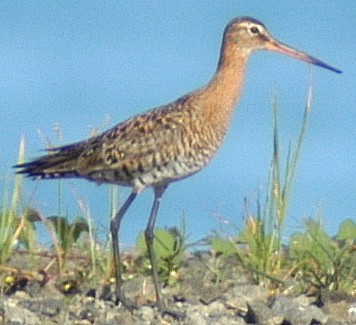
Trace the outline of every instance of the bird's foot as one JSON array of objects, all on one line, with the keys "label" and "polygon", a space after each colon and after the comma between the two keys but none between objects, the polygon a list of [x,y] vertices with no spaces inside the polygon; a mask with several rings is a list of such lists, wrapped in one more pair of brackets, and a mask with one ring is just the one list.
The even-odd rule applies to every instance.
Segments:
[{"label": "bird's foot", "polygon": [[115,304],[118,305],[120,304],[125,308],[131,312],[134,310],[136,310],[140,307],[138,305],[129,299],[122,293],[121,293],[116,296]]},{"label": "bird's foot", "polygon": [[[153,303],[148,305],[153,308],[157,308],[157,309],[162,316],[167,315],[177,320],[181,320],[185,318],[186,317],[185,313],[168,308],[165,303],[160,300]],[[117,295],[116,300],[116,305],[120,304],[125,308],[131,312],[135,310],[139,309],[140,306],[129,299],[122,293],[121,293]]]},{"label": "bird's foot", "polygon": [[177,320],[182,320],[186,317],[185,313],[172,309],[168,308],[165,303],[164,303],[161,301],[155,301],[157,302],[151,305],[152,307],[156,307],[162,316],[167,315]]}]

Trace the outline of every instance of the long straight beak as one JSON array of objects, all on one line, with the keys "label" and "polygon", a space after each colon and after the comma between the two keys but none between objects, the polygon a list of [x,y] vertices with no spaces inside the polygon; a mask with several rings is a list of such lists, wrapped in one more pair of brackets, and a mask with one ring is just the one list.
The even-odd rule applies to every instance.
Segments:
[{"label": "long straight beak", "polygon": [[282,54],[292,57],[299,60],[313,64],[332,71],[338,73],[342,73],[342,71],[333,67],[314,57],[306,53],[297,50],[287,45],[280,42],[273,38],[272,38],[267,41],[265,49],[268,50],[281,53]]}]

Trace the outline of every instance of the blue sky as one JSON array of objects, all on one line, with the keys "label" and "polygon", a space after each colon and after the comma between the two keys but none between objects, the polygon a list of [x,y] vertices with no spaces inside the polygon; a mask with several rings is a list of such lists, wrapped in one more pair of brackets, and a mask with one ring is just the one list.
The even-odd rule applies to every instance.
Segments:
[{"label": "blue sky", "polygon": [[[88,1],[0,1],[0,117],[0,189],[9,188],[13,179],[12,165],[16,162],[19,141],[22,134],[27,140],[27,158],[37,157],[45,144],[44,138],[49,138],[53,144],[64,144],[87,138],[92,128],[105,129],[131,116],[156,106],[167,103],[207,82],[215,70],[225,25],[235,16],[248,15],[263,21],[274,36],[292,46],[307,52],[342,70],[342,76],[274,53],[261,52],[254,55],[249,62],[243,94],[224,144],[217,156],[205,170],[188,179],[171,185],[165,195],[157,222],[158,226],[179,226],[184,215],[189,242],[199,239],[219,228],[218,216],[241,228],[244,209],[243,199],[247,197],[253,206],[259,188],[262,194],[266,187],[272,147],[272,120],[271,99],[274,92],[279,98],[282,144],[286,155],[289,142],[294,139],[299,129],[311,73],[314,91],[313,110],[299,165],[287,223],[287,233],[302,229],[304,219],[321,211],[326,227],[331,234],[335,234],[340,221],[346,218],[356,218],[356,149],[355,145],[356,101],[356,46],[354,34],[356,15],[356,1],[273,1],[124,1],[110,2]],[[108,187],[82,181],[64,181],[62,210],[72,218],[79,210],[76,203],[78,197],[86,201],[101,234],[107,233],[109,220]],[[58,211],[57,181],[32,182],[26,179],[23,205],[29,203],[50,216]],[[134,244],[137,233],[145,227],[152,199],[152,191],[148,190],[139,197],[127,214],[122,227],[122,243]],[[119,202],[123,200],[130,191],[126,188],[119,188]],[[59,140],[55,130],[58,125],[64,137]]]}]

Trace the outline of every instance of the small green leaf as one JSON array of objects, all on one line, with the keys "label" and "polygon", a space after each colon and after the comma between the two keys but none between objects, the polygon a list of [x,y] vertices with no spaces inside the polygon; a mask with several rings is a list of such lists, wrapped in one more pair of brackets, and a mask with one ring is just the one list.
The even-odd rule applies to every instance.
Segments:
[{"label": "small green leaf", "polygon": [[[156,229],[154,233],[153,249],[156,257],[158,271],[159,275],[163,281],[167,284],[171,284],[176,282],[177,280],[175,277],[176,272],[179,268],[183,259],[183,256],[185,249],[184,241],[183,243],[184,238],[177,229]],[[137,239],[137,246],[139,250],[141,255],[148,257],[148,253],[144,233],[140,233]]]},{"label": "small green leaf", "polygon": [[77,241],[82,233],[85,232],[89,232],[89,227],[87,221],[83,218],[78,218],[70,225],[73,242],[73,243],[77,242]]},{"label": "small green leaf", "polygon": [[336,237],[336,239],[341,240],[346,240],[350,239],[352,240],[356,240],[356,224],[353,220],[349,219],[346,219],[341,223],[339,227],[339,231]]},{"label": "small green leaf", "polygon": [[211,237],[210,243],[213,250],[217,253],[219,253],[226,256],[230,256],[236,254],[236,248],[235,246],[230,240],[224,239],[220,237],[213,237],[212,239]]}]

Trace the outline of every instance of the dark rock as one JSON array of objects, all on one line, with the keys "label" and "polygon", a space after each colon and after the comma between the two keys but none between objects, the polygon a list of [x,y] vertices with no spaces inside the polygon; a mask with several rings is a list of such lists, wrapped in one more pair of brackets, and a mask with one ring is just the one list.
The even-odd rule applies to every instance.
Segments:
[{"label": "dark rock", "polygon": [[265,302],[257,300],[255,300],[248,303],[248,310],[245,319],[247,323],[254,323],[264,325],[277,325],[282,324],[283,319],[284,317],[279,313],[274,310],[273,310],[267,306]]},{"label": "dark rock", "polygon": [[322,310],[314,305],[311,305],[306,297],[302,296],[295,298],[281,296],[277,297],[271,309],[276,313],[282,315],[284,319],[287,324],[298,325],[308,325],[327,324],[328,316],[324,314]]},{"label": "dark rock", "polygon": [[231,288],[225,293],[223,294],[222,299],[224,301],[226,308],[236,310],[240,314],[246,315],[248,308],[248,304],[254,301],[261,301],[266,304],[268,300],[268,293],[267,289],[260,286],[254,285],[240,285]]}]

